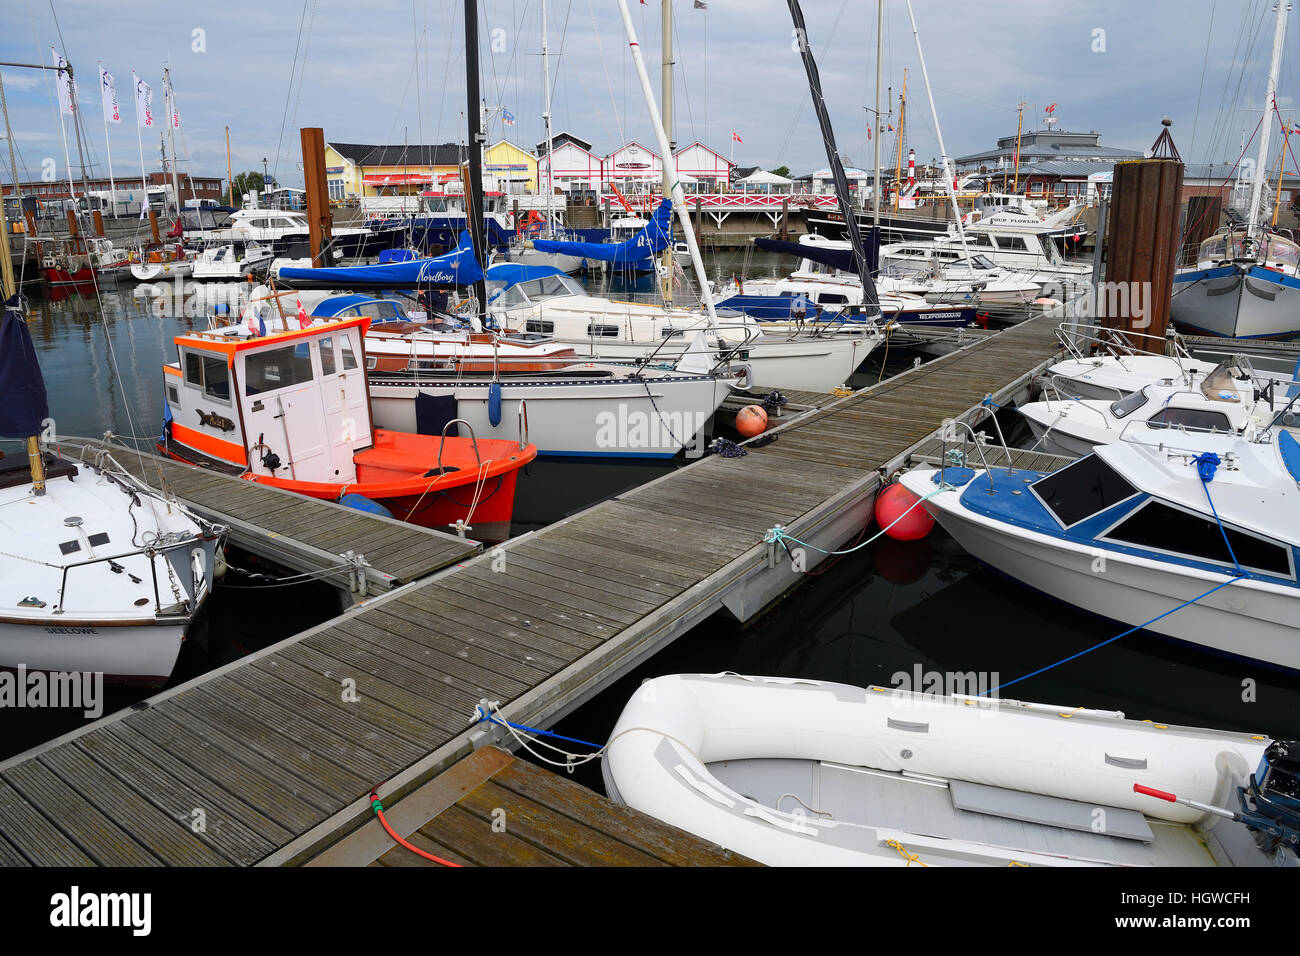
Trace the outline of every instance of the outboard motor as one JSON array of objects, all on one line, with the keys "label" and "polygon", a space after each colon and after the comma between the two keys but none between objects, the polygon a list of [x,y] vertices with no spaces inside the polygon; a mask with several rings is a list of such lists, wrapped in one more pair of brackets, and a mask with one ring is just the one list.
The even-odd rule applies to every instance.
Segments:
[{"label": "outboard motor", "polygon": [[1239,789],[1242,822],[1254,830],[1262,848],[1268,851],[1289,852],[1293,862],[1300,853],[1300,741],[1274,741],[1265,750],[1259,766],[1250,779],[1248,787]]}]

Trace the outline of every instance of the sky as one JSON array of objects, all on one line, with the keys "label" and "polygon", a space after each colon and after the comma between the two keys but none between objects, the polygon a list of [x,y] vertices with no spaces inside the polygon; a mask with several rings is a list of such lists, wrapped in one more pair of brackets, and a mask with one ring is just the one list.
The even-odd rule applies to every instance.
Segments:
[{"label": "sky", "polygon": [[[226,176],[225,126],[229,125],[234,171],[261,170],[263,156],[283,184],[302,185],[299,127],[323,126],[326,141],[377,143],[461,142],[465,137],[465,51],[462,0],[228,0],[222,4],[173,0],[5,0],[0,11],[0,60],[52,64],[51,45],[65,53],[77,72],[89,164],[102,176],[110,150],[115,175],[140,174],[131,71],[155,86],[155,111],[162,112],[161,73],[169,62],[182,122],[176,152],[196,175]],[[946,153],[951,157],[982,151],[1016,130],[1018,103],[1025,103],[1025,129],[1040,128],[1046,107],[1055,102],[1059,129],[1102,132],[1102,145],[1149,149],[1167,116],[1185,161],[1234,161],[1261,120],[1274,23],[1271,0],[996,0],[979,4],[912,0]],[[699,139],[745,166],[788,166],[795,175],[825,166],[826,160],[786,3],[776,0],[709,0],[702,11],[689,0],[675,0],[675,137],[680,146]],[[555,132],[572,131],[604,155],[631,138],[656,148],[614,0],[548,0],[547,17]],[[840,151],[855,165],[871,168],[874,142],[866,137],[875,96],[876,4],[868,0],[803,0],[802,5]],[[542,139],[541,0],[479,0],[480,74],[492,141],[503,137],[531,148]],[[0,67],[22,179],[37,178],[52,164],[66,178],[52,72]],[[907,142],[922,163],[941,155],[905,0],[884,0],[881,109],[894,112],[907,69]],[[660,69],[660,0],[628,1],[657,97]],[[1277,100],[1284,120],[1292,117],[1293,95],[1300,86],[1300,23],[1289,25]],[[99,60],[115,77],[124,122],[104,129],[97,80]],[[159,169],[157,132],[142,144],[146,166]],[[9,179],[8,149],[0,148],[1,178]],[[70,124],[67,133],[72,165],[79,165]],[[897,145],[889,133],[880,143],[888,157]],[[514,126],[502,126],[502,109],[514,115]]]}]

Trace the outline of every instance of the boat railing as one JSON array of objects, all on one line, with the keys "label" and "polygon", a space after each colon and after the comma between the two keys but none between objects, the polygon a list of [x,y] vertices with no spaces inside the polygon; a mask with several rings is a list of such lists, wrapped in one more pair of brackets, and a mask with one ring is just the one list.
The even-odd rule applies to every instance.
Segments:
[{"label": "boat railing", "polygon": [[1053,410],[1053,401],[1066,407],[1080,407],[1098,416],[1105,428],[1110,428],[1110,421],[1102,411],[1088,404],[1082,399],[1067,394],[1056,386],[1054,382],[1048,381],[1043,384],[1043,400],[1048,407],[1049,412]]},{"label": "boat railing", "polygon": [[467,420],[457,418],[449,421],[443,426],[436,465],[437,475],[443,474],[442,467],[442,456],[446,443],[448,429],[453,425],[464,425],[469,432],[476,459],[476,465],[481,468],[483,462],[472,426]]},{"label": "boat railing", "polygon": [[[1273,443],[1273,436],[1269,428],[1257,429],[1249,426],[1241,431],[1231,430],[1227,431],[1175,423],[1164,425],[1139,420],[1126,423],[1117,435],[1117,440],[1130,444],[1156,449],[1167,454],[1190,460],[1213,449],[1195,442],[1197,436],[1267,445]],[[1232,452],[1221,452],[1228,467],[1233,468]],[[1152,439],[1156,434],[1160,434],[1159,443],[1153,446]]]},{"label": "boat railing", "polygon": [[[75,569],[106,563],[114,573],[125,573],[138,583],[138,579],[117,562],[142,555],[148,558],[154,597],[154,611],[158,614],[165,613],[160,594],[156,558],[165,557],[168,552],[199,543],[202,539],[194,535],[177,536],[173,533],[157,536],[153,543],[130,551],[69,563],[62,566],[58,603],[53,611],[54,615],[66,614],[69,572]],[[188,613],[191,606],[190,599],[180,595],[173,580],[173,594],[177,599],[176,604],[167,606],[166,613]],[[197,589],[197,581],[192,584]]]},{"label": "boat railing", "polygon": [[[1043,379],[1040,384],[1045,394],[1050,387],[1063,400],[1067,398],[1078,398],[1079,396],[1070,394],[1072,386],[1070,380],[1065,378],[1058,373],[1054,373],[1050,376]],[[1100,385],[1095,383],[1089,383],[1089,387],[1113,392],[1117,401],[1125,396],[1128,392],[1115,386]]]},{"label": "boat railing", "polygon": [[[1076,359],[1087,359],[1099,352],[1104,352],[1118,358],[1135,355],[1149,355],[1183,360],[1192,358],[1172,326],[1165,335],[1157,335],[1103,326],[1076,325],[1072,323],[1063,323],[1056,329],[1056,335],[1063,348]],[[1134,339],[1142,339],[1141,344]]]},{"label": "boat railing", "polygon": [[[950,443],[956,444],[958,430],[964,429],[970,437],[970,444],[973,444],[979,456],[988,479],[988,494],[993,494],[995,490],[993,473],[984,453],[984,443],[968,423],[956,419],[945,421],[940,429],[940,437],[943,443],[942,450],[941,469],[951,461],[949,450]],[[966,450],[968,443],[963,440],[960,450],[954,446],[953,451],[957,451],[964,463],[969,455]],[[1008,461],[1010,461],[1010,452],[1007,448]]]}]

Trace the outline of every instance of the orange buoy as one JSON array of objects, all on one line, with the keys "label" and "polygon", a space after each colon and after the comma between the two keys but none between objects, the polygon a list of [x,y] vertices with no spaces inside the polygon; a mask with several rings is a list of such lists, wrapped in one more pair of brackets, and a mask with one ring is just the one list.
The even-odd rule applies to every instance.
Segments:
[{"label": "orange buoy", "polygon": [[912,506],[920,499],[896,481],[877,495],[874,507],[875,520],[884,529],[887,536],[902,541],[914,541],[925,537],[935,525],[934,517],[921,505]]},{"label": "orange buoy", "polygon": [[768,420],[766,410],[761,405],[747,405],[737,413],[735,426],[737,431],[744,437],[749,438],[761,434],[766,428]]}]

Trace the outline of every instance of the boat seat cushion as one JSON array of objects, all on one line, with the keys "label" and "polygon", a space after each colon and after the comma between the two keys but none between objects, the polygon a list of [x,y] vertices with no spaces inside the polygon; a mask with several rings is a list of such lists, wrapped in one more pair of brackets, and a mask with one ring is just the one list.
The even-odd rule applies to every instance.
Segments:
[{"label": "boat seat cushion", "polygon": [[1102,833],[1108,836],[1148,843],[1153,842],[1154,836],[1143,814],[1134,810],[1112,807],[1099,807],[1094,804],[963,781],[953,780],[949,784],[952,802],[957,809],[1068,829]]}]

